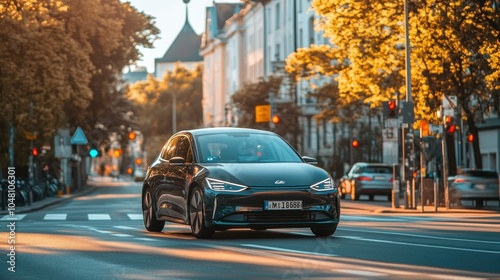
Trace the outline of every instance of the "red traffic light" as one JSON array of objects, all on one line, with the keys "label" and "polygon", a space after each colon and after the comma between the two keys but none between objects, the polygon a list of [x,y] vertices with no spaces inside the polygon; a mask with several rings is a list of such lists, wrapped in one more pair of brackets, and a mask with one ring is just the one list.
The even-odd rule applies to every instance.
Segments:
[{"label": "red traffic light", "polygon": [[128,137],[129,140],[135,140],[137,135],[136,134],[136,133],[132,131],[133,132],[129,132]]},{"label": "red traffic light", "polygon": [[358,148],[360,144],[358,140],[354,139],[352,142],[352,147],[357,148]]},{"label": "red traffic light", "polygon": [[281,118],[277,115],[274,115],[271,120],[273,120],[271,121],[275,124],[277,124],[281,122]]},{"label": "red traffic light", "polygon": [[467,135],[467,141],[470,143],[474,142],[474,134],[470,133]]},{"label": "red traffic light", "polygon": [[31,149],[32,156],[37,157],[39,155],[39,151],[38,148],[34,147]]},{"label": "red traffic light", "polygon": [[446,130],[446,131],[448,134],[452,134],[455,133],[456,129],[456,126],[454,125],[447,125]]},{"label": "red traffic light", "polygon": [[387,102],[388,110],[388,116],[389,118],[393,118],[397,117],[397,108],[396,110],[397,105],[395,100],[391,100]]}]

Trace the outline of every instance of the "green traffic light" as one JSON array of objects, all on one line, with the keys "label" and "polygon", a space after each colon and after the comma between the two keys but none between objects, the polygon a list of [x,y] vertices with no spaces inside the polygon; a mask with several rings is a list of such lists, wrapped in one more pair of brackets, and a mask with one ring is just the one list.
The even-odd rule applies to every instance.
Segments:
[{"label": "green traffic light", "polygon": [[99,153],[97,149],[92,149],[89,151],[89,155],[93,158],[97,157]]}]

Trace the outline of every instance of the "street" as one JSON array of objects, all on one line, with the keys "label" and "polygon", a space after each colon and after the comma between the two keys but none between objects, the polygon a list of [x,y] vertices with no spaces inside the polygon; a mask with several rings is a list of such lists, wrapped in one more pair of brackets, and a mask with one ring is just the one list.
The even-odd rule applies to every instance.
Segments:
[{"label": "street", "polygon": [[[258,231],[244,230],[231,230],[216,233],[213,239],[199,240],[193,237],[188,226],[167,223],[162,233],[149,233],[144,229],[141,211],[141,183],[122,181],[92,182],[93,190],[85,194],[40,210],[16,215],[17,220],[9,220],[10,216],[0,216],[1,234],[0,279],[259,279],[329,279],[336,278],[351,279],[355,278],[384,279],[500,279],[500,213],[378,213],[352,207],[351,200],[343,200],[341,222],[336,233],[330,238],[317,238],[307,229],[289,229]],[[12,250],[7,240],[15,240],[15,249]],[[15,221],[14,238],[9,226]],[[14,270],[9,262],[14,255]],[[371,201],[372,204],[388,203],[383,201]]]}]

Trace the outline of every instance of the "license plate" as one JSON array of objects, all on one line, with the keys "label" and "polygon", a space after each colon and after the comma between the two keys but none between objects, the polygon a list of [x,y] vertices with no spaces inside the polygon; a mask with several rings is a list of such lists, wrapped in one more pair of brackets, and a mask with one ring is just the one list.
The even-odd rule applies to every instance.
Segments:
[{"label": "license plate", "polygon": [[302,201],[298,200],[293,200],[295,201],[265,201],[264,209],[267,210],[291,210],[302,209]]},{"label": "license plate", "polygon": [[384,176],[376,176],[375,175],[374,180],[384,180],[387,178]]},{"label": "license plate", "polygon": [[477,189],[482,190],[486,189],[486,185],[484,184],[476,184],[475,187]]}]

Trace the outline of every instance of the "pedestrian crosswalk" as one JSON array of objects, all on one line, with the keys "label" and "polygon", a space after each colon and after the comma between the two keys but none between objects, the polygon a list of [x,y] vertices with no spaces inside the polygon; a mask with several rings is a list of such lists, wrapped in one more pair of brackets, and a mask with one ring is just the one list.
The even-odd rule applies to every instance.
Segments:
[{"label": "pedestrian crosswalk", "polygon": [[41,221],[39,220],[48,221],[79,221],[83,220],[88,221],[99,221],[122,220],[142,220],[143,218],[142,214],[136,213],[114,213],[110,214],[100,213],[91,213],[87,214],[75,213],[30,213],[28,214],[6,215],[0,217],[0,221]]}]

